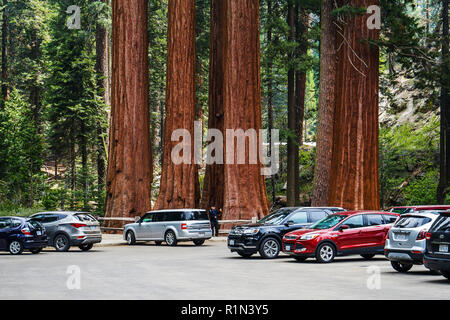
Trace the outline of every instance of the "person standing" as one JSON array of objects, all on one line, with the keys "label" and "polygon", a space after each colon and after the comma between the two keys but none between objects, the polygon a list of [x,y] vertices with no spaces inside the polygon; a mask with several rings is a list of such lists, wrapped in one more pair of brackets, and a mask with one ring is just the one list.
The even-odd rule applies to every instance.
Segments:
[{"label": "person standing", "polygon": [[215,206],[214,205],[210,207],[209,213],[209,217],[211,225],[213,236],[215,235],[217,237],[219,234],[219,219],[221,215],[221,209],[217,210]]}]

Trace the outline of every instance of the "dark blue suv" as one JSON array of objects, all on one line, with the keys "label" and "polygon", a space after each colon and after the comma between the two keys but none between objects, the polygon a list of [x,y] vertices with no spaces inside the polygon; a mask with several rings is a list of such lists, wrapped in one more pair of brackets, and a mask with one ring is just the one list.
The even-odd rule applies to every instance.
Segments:
[{"label": "dark blue suv", "polygon": [[9,251],[11,254],[16,255],[21,254],[25,249],[30,251],[34,254],[39,253],[43,248],[47,246],[47,235],[44,227],[38,222],[19,217],[0,217],[0,250]]}]

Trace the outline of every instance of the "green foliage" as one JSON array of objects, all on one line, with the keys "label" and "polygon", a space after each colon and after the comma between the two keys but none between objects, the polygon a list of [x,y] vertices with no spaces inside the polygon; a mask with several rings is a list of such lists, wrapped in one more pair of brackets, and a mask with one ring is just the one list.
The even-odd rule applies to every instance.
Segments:
[{"label": "green foliage", "polygon": [[432,170],[427,172],[421,177],[416,179],[407,186],[404,191],[404,198],[406,202],[406,205],[411,205],[426,204],[428,205],[437,204],[436,192],[438,184],[439,176],[438,170]]}]

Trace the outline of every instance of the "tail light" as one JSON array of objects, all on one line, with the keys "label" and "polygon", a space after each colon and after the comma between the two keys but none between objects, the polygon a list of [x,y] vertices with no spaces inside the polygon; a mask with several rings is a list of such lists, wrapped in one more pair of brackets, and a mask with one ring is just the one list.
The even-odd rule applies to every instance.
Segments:
[{"label": "tail light", "polygon": [[431,233],[429,232],[427,232],[425,236],[426,239],[429,240],[431,239]]},{"label": "tail light", "polygon": [[72,223],[71,226],[73,226],[73,227],[78,229],[79,228],[88,226],[86,224],[78,223]]},{"label": "tail light", "polygon": [[25,228],[20,231],[25,235],[31,235],[31,233],[29,229],[27,228]]},{"label": "tail light", "polygon": [[187,224],[186,223],[182,223],[181,225],[181,229],[183,230],[187,230]]},{"label": "tail light", "polygon": [[421,230],[418,235],[416,240],[422,240],[427,239],[427,234],[428,234],[427,230]]}]

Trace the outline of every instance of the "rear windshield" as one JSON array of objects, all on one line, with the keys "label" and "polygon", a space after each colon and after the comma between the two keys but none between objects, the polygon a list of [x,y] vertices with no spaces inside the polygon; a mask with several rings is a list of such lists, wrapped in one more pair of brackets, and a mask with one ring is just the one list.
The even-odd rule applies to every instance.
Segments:
[{"label": "rear windshield", "polygon": [[94,217],[89,214],[77,214],[73,216],[79,220],[79,221],[90,222],[94,222],[96,221]]},{"label": "rear windshield", "polygon": [[399,219],[394,226],[394,227],[399,228],[416,228],[428,223],[432,221],[432,219],[427,217],[409,216],[404,216]]},{"label": "rear windshield", "polygon": [[432,231],[450,231],[450,215],[441,215],[436,221],[432,227]]},{"label": "rear windshield", "polygon": [[207,211],[186,211],[188,212],[184,212],[184,220],[209,220],[208,216],[206,212]]},{"label": "rear windshield", "polygon": [[42,229],[42,225],[37,221],[35,220],[29,220],[28,223],[31,227],[31,228],[36,229]]}]

